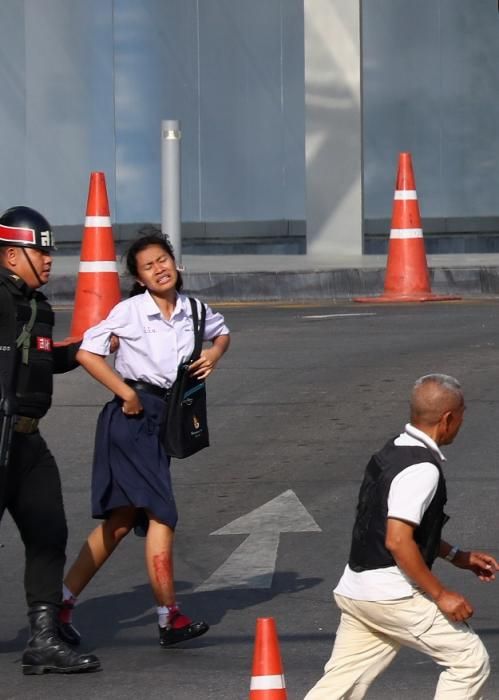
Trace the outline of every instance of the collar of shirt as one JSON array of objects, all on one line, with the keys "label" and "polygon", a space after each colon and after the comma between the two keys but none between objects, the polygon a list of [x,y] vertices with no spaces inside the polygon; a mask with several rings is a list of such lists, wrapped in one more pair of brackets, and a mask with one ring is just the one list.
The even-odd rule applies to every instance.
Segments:
[{"label": "collar of shirt", "polygon": [[[143,306],[145,313],[149,316],[159,316],[163,317],[161,311],[157,305],[154,299],[148,290],[146,290],[143,295]],[[177,294],[176,303],[175,308],[169,320],[170,321],[177,315],[183,311],[185,312],[184,304],[184,300],[181,295]],[[168,322],[165,318],[164,320]]]},{"label": "collar of shirt", "polygon": [[446,461],[445,457],[437,445],[432,438],[422,431],[418,429],[409,423],[406,424],[404,429],[405,433],[414,439],[421,443],[426,447],[430,449],[441,461]]}]

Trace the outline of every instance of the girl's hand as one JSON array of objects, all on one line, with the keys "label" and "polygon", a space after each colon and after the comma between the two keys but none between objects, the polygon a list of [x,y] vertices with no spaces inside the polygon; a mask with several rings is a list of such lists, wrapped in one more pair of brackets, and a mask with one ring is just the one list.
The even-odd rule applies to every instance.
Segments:
[{"label": "girl's hand", "polygon": [[131,395],[129,399],[124,399],[123,402],[122,410],[125,415],[131,416],[140,414],[144,410],[138,395],[134,390]]},{"label": "girl's hand", "polygon": [[208,349],[203,350],[198,360],[192,363],[189,370],[190,374],[199,379],[204,379],[210,375],[215,368],[217,363],[221,356],[219,352],[216,348],[213,347]]}]

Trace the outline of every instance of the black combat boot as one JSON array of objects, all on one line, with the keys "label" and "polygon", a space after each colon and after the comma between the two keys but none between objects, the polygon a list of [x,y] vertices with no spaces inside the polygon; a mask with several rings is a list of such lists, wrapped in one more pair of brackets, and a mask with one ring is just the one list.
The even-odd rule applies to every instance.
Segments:
[{"label": "black combat boot", "polygon": [[79,655],[58,637],[58,606],[48,604],[40,604],[30,608],[28,612],[30,624],[30,637],[22,658],[22,668],[24,674],[41,674],[45,672],[66,673],[93,671],[100,669],[100,663],[97,657],[93,655]]}]

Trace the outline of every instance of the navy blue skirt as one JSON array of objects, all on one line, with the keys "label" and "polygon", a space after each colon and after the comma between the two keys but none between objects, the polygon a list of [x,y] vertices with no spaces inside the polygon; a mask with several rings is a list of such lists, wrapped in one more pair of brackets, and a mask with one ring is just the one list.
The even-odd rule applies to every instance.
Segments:
[{"label": "navy blue skirt", "polygon": [[139,416],[126,416],[122,411],[122,400],[116,397],[104,406],[99,416],[96,431],[92,478],[92,517],[101,519],[108,517],[113,509],[124,506],[132,506],[138,509],[134,532],[143,536],[147,530],[148,520],[145,511],[149,511],[160,521],[174,529],[177,522],[177,511],[172,489],[170,470],[170,459],[165,452],[160,440],[160,428],[164,419],[166,403],[158,397],[138,391],[144,410]]}]

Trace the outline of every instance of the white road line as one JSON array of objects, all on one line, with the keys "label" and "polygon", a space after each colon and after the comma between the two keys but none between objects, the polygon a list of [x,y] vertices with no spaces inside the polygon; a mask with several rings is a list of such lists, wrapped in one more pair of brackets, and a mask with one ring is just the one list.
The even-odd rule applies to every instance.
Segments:
[{"label": "white road line", "polygon": [[344,317],[367,316],[374,316],[377,314],[374,312],[367,312],[365,313],[342,313],[334,314],[314,315],[310,315],[304,316],[301,318],[310,319],[318,319],[339,318]]}]

